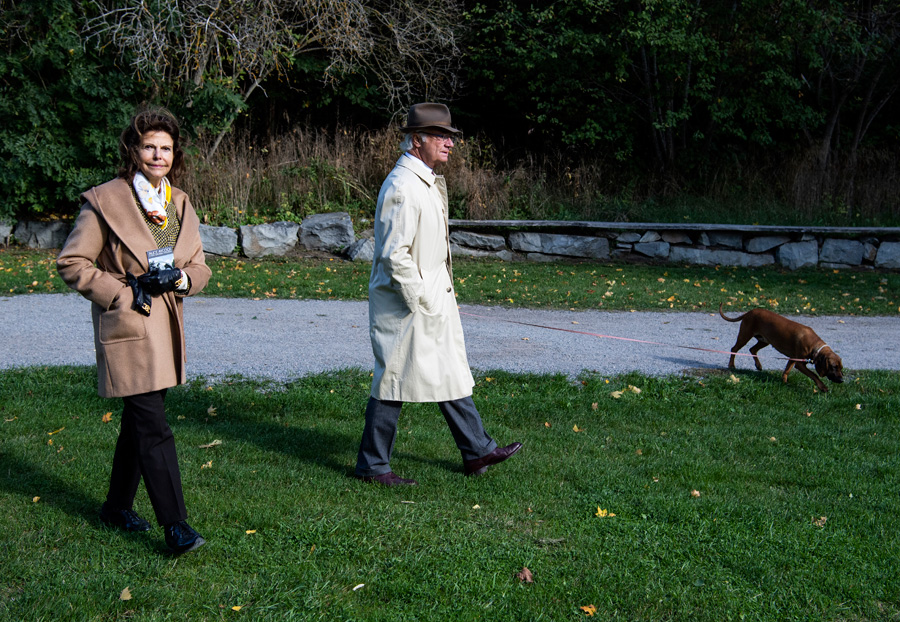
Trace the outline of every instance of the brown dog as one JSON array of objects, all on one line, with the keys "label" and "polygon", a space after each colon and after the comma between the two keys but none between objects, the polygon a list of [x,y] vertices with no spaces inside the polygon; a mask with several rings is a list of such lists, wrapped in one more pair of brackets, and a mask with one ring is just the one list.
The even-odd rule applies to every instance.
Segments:
[{"label": "brown dog", "polygon": [[809,327],[787,319],[773,312],[760,308],[754,309],[734,319],[728,317],[723,313],[721,303],[718,311],[722,318],[730,322],[741,322],[736,343],[731,349],[729,368],[735,368],[735,354],[754,337],[758,340],[748,351],[755,356],[754,360],[757,369],[762,371],[762,366],[757,356],[758,351],[768,345],[772,345],[778,352],[790,358],[782,376],[784,382],[787,382],[788,373],[794,367],[813,380],[820,391],[827,392],[827,388],[820,378],[806,367],[808,362],[813,363],[818,374],[836,383],[843,383],[842,362],[839,356]]}]

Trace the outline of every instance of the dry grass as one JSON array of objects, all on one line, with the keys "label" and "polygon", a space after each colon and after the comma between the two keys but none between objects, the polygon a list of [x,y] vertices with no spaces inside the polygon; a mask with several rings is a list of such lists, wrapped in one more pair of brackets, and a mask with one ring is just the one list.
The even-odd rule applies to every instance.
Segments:
[{"label": "dry grass", "polygon": [[[512,163],[498,156],[496,147],[480,136],[457,140],[452,158],[443,170],[448,182],[451,217],[481,220],[498,219],[543,219],[670,222],[688,220],[777,224],[851,225],[856,224],[895,225],[900,219],[900,181],[896,151],[860,151],[855,176],[846,175],[847,163],[839,163],[824,171],[817,166],[814,155],[808,153],[777,160],[765,155],[748,161],[724,160],[714,169],[689,179],[656,178],[652,172],[602,158],[582,160],[558,151],[531,152]],[[234,226],[279,220],[299,220],[312,213],[347,211],[358,221],[372,217],[380,185],[398,157],[399,134],[394,128],[375,131],[342,128],[332,131],[299,127],[268,141],[252,139],[246,131],[227,136],[211,161],[196,161],[184,184],[205,223]]]}]

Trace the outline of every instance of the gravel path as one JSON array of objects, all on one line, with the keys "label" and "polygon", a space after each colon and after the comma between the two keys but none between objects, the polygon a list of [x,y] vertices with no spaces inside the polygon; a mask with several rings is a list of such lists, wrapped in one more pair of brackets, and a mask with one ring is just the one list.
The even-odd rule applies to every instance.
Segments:
[{"label": "gravel path", "polygon": [[[460,307],[470,363],[473,369],[537,373],[558,372],[573,376],[586,369],[610,375],[632,371],[658,376],[676,374],[688,369],[724,369],[729,354],[693,350],[688,347],[728,351],[734,343],[738,328],[711,313],[556,311],[468,306]],[[342,301],[253,300],[197,297],[185,300],[189,375],[211,377],[238,374],[249,377],[266,377],[281,381],[327,370],[351,367],[372,368],[373,361],[368,334],[367,303]],[[91,365],[95,362],[89,302],[75,294],[0,296],[0,319],[8,335],[0,344],[0,368],[55,364]],[[827,316],[796,319],[812,327],[841,357],[848,370],[875,369],[900,370],[900,317]],[[766,369],[782,369],[785,361],[769,347],[760,353]],[[579,331],[654,342],[649,344],[568,332]],[[754,365],[749,357],[739,357],[737,367],[748,370]],[[534,327],[515,323],[538,324],[563,330]]]}]

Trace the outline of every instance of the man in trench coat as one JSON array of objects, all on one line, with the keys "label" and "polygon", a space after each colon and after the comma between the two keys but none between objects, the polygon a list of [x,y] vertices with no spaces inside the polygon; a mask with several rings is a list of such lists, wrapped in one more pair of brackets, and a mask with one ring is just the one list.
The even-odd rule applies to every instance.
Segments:
[{"label": "man in trench coat", "polygon": [[453,284],[449,242],[447,187],[443,176],[435,175],[433,167],[447,161],[457,129],[452,126],[449,109],[444,104],[422,103],[410,107],[401,145],[402,154],[380,189],[375,218],[375,249],[369,287],[370,336],[376,363],[355,473],[359,479],[384,485],[414,485],[418,482],[394,475],[389,464],[403,402],[437,402],[462,455],[465,475],[481,475],[489,466],[503,461],[522,448],[519,442],[502,448],[486,433],[472,398],[473,379],[467,360],[462,329]]}]

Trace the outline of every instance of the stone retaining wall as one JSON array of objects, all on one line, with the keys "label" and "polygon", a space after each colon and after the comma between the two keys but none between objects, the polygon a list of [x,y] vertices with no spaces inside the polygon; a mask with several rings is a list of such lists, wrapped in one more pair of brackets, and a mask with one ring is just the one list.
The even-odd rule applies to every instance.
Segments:
[{"label": "stone retaining wall", "polygon": [[[793,270],[807,267],[840,268],[900,269],[900,228],[856,228],[788,227],[701,224],[565,222],[559,221],[474,221],[450,220],[452,253],[456,256],[489,257],[501,260],[549,261],[577,259],[757,267],[775,264]],[[299,248],[332,252],[346,256],[354,261],[372,261],[374,246],[370,230],[357,239],[349,213],[314,214],[299,223],[281,222],[242,226],[238,229],[201,225],[201,235],[206,253],[227,256],[241,255],[251,258],[273,255],[284,255]],[[14,241],[35,248],[60,248],[70,227],[61,221],[47,223],[21,222],[0,231],[0,244],[8,241],[11,227]]]}]

